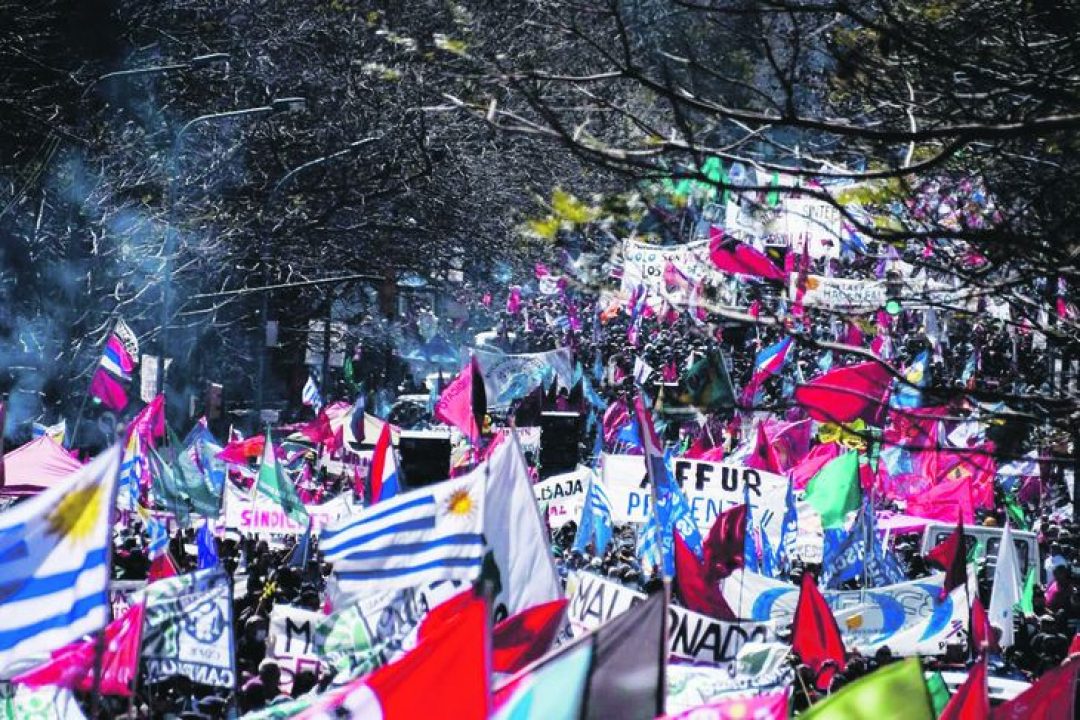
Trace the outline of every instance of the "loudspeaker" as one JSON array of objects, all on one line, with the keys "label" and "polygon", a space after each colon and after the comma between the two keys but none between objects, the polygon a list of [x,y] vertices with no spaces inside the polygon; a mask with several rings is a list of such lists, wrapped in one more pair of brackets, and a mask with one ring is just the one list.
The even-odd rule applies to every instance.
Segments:
[{"label": "loudspeaker", "polygon": [[405,487],[412,488],[421,487],[449,479],[451,446],[449,433],[426,431],[400,431],[398,447],[400,461],[399,469]]},{"label": "loudspeaker", "polygon": [[540,456],[540,477],[544,478],[574,470],[578,461],[578,442],[581,431],[581,414],[574,412],[561,412],[549,411],[541,413],[540,426],[542,430]]}]

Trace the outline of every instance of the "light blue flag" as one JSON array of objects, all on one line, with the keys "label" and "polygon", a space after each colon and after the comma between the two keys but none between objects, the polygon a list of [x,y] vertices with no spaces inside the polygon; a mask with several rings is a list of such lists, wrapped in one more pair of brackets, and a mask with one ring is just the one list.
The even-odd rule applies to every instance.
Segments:
[{"label": "light blue flag", "polygon": [[585,552],[587,545],[592,541],[596,555],[602,555],[608,546],[613,535],[612,515],[610,501],[598,475],[593,471],[581,518],[574,541],[573,549],[579,552]]},{"label": "light blue flag", "polygon": [[896,408],[919,408],[922,404],[922,390],[927,384],[929,380],[930,358],[930,350],[923,350],[915,359],[907,369],[905,375],[907,382],[896,381],[895,389],[890,400],[890,406]]},{"label": "light blue flag", "polygon": [[47,656],[49,652],[104,627],[109,620],[111,518],[117,485],[121,454],[119,446],[103,453],[53,487],[0,514],[0,642],[0,671],[32,657]]}]

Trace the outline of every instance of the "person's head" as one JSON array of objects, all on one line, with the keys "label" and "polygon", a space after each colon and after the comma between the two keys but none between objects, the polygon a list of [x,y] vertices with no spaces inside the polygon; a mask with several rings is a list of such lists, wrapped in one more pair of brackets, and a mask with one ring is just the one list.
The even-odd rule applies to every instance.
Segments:
[{"label": "person's head", "polygon": [[1069,580],[1070,572],[1068,566],[1064,565],[1056,565],[1053,570],[1053,577],[1055,582],[1062,584]]},{"label": "person's head", "polygon": [[280,683],[280,668],[275,661],[268,659],[264,659],[259,666],[259,678],[263,683],[267,691],[267,696],[272,697],[276,695],[278,687]]},{"label": "person's head", "polygon": [[294,698],[300,697],[313,689],[317,684],[317,675],[311,670],[303,670],[298,672],[294,676],[291,696]]}]

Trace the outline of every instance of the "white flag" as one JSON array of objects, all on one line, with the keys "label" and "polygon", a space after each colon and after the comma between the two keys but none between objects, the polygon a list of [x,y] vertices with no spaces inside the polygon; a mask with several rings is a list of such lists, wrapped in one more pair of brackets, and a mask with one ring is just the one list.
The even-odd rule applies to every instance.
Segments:
[{"label": "white flag", "polygon": [[1020,600],[1020,590],[1021,584],[1018,560],[1010,526],[1007,522],[1001,538],[994,574],[992,592],[988,612],[991,625],[1000,629],[1001,633],[1000,644],[1002,648],[1011,646],[1014,640],[1013,623],[1013,608]]},{"label": "white flag", "polygon": [[[500,588],[495,601],[496,608],[505,607],[507,617],[532,606],[561,598],[563,594],[559,578],[552,562],[547,533],[535,500],[525,460],[515,434],[496,449],[488,463],[484,509],[485,516],[484,533],[499,573]],[[499,611],[497,619],[505,617]]]}]

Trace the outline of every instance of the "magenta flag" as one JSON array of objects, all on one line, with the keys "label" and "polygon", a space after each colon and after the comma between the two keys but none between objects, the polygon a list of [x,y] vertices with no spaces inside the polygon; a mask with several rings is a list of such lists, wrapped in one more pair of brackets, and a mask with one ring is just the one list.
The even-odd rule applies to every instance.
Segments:
[{"label": "magenta flag", "polygon": [[124,385],[116,378],[103,368],[99,366],[92,377],[89,394],[98,399],[108,409],[118,412],[123,410],[128,404],[127,394]]},{"label": "magenta flag", "polygon": [[788,701],[789,689],[782,689],[739,698],[715,700],[707,704],[694,707],[676,715],[670,715],[659,720],[729,720],[733,718],[751,718],[755,720],[785,720],[788,716]]},{"label": "magenta flag", "polygon": [[[131,607],[120,617],[104,628],[104,650],[101,669],[100,691],[107,695],[130,696],[132,682],[138,669],[140,644],[145,606],[140,603]],[[51,659],[43,664],[13,678],[11,682],[35,688],[47,686],[57,686],[86,692],[93,689],[94,672],[95,640],[87,640],[70,644],[52,652]]]},{"label": "magenta flag", "polygon": [[[475,412],[473,399],[476,394],[476,382],[479,375],[474,357],[470,362],[444,390],[435,405],[434,412],[435,419],[460,429],[473,445],[478,445],[481,434],[481,428]],[[480,413],[486,412],[486,409],[480,409]],[[481,380],[480,389],[484,388]]]},{"label": "magenta flag", "polygon": [[722,232],[714,227],[710,244],[710,259],[719,270],[735,274],[748,275],[773,280],[782,281],[786,279],[785,273],[770,261],[768,257],[751,246],[744,243],[725,241]]}]

